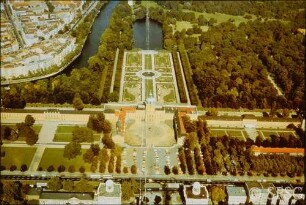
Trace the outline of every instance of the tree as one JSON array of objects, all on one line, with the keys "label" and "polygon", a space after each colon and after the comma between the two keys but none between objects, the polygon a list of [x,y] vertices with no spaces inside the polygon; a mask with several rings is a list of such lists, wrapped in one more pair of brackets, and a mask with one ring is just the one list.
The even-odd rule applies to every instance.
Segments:
[{"label": "tree", "polygon": [[165,165],[164,168],[164,172],[167,176],[168,175],[172,172],[171,171],[168,165]]},{"label": "tree", "polygon": [[154,204],[159,204],[161,201],[162,200],[160,196],[158,195],[156,195],[154,200]]},{"label": "tree", "polygon": [[98,156],[100,151],[100,147],[99,144],[91,144],[90,148],[92,151],[94,155],[94,156]]},{"label": "tree", "polygon": [[172,168],[172,172],[176,175],[178,174],[178,167],[177,166],[173,166]]},{"label": "tree", "polygon": [[112,125],[110,121],[106,120],[104,120],[103,127],[103,132],[106,133],[110,133],[112,130]]},{"label": "tree", "polygon": [[115,144],[111,137],[107,135],[104,135],[103,139],[102,137],[102,142],[105,146],[107,149],[114,149],[115,148]]},{"label": "tree", "polygon": [[131,186],[131,183],[129,181],[125,180],[122,183],[121,187],[122,191],[122,199],[125,200],[129,200],[131,196],[132,197],[134,195],[133,190]]},{"label": "tree", "polygon": [[17,166],[15,165],[11,165],[10,167],[10,171],[15,171],[17,168]]},{"label": "tree", "polygon": [[59,174],[60,172],[64,172],[65,170],[65,166],[64,165],[60,165],[59,164],[58,169]]},{"label": "tree", "polygon": [[217,203],[225,199],[226,195],[223,187],[215,186],[213,186],[211,191],[212,195],[212,201],[215,203]]},{"label": "tree", "polygon": [[74,165],[70,165],[68,169],[68,172],[73,173],[75,172],[75,168]]},{"label": "tree", "polygon": [[20,171],[23,172],[28,170],[28,168],[26,164],[22,164],[24,165],[21,165]]},{"label": "tree", "polygon": [[82,165],[79,169],[80,174],[81,173],[84,173],[85,171],[85,167],[83,166]]},{"label": "tree", "polygon": [[25,125],[30,126],[32,126],[35,122],[35,120],[32,115],[26,115],[25,120]]},{"label": "tree", "polygon": [[131,172],[132,174],[136,174],[137,173],[137,169],[136,165],[132,165],[131,168]]},{"label": "tree", "polygon": [[49,1],[46,1],[46,4],[48,8],[49,13],[48,14],[48,18],[50,18],[50,14],[54,11],[55,7],[54,6],[51,2],[51,0],[47,0]]},{"label": "tree", "polygon": [[74,182],[71,180],[66,180],[62,182],[63,188],[64,189],[68,191],[73,191],[74,187]]},{"label": "tree", "polygon": [[94,157],[94,153],[93,153],[92,149],[88,149],[83,155],[83,158],[84,162],[89,163],[91,163]]},{"label": "tree", "polygon": [[57,176],[56,177],[52,177],[47,183],[47,185],[50,190],[57,191],[61,189],[62,187],[62,183],[61,179]]},{"label": "tree", "polygon": [[84,106],[84,104],[80,96],[78,97],[74,97],[73,102],[73,106],[76,110],[80,111],[83,110]]},{"label": "tree", "polygon": [[50,165],[47,169],[48,172],[51,172],[55,170],[54,166],[52,165]]},{"label": "tree", "polygon": [[94,142],[93,131],[86,127],[80,127],[76,126],[73,131],[72,134],[72,141],[77,142],[93,142],[93,140]]},{"label": "tree", "polygon": [[89,181],[83,178],[82,177],[80,181],[76,183],[75,187],[75,191],[78,192],[92,192],[93,188],[93,187],[89,182]]},{"label": "tree", "polygon": [[70,142],[69,144],[65,145],[64,151],[64,155],[63,155],[64,157],[70,159],[68,160],[72,159],[81,154],[81,147],[80,143],[76,142]]}]

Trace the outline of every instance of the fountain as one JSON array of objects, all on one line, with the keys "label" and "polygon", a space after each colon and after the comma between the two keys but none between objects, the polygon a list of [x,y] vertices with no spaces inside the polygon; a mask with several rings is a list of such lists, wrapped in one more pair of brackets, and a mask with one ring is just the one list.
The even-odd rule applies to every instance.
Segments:
[{"label": "fountain", "polygon": [[149,50],[149,46],[150,38],[149,40],[150,34],[150,27],[149,23],[150,25],[149,14],[149,10],[147,5],[146,8],[146,49]]}]

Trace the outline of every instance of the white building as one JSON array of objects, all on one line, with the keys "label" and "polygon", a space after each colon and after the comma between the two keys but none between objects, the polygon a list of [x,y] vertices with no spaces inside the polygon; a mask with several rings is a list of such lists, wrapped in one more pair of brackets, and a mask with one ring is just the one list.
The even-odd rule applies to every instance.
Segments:
[{"label": "white building", "polygon": [[209,199],[209,195],[206,186],[201,185],[199,182],[194,182],[193,185],[184,185],[184,196],[186,204],[186,205],[193,204],[199,205],[200,204],[208,204]]},{"label": "white building", "polygon": [[228,204],[234,205],[237,204],[245,204],[247,199],[247,195],[245,190],[244,187],[232,186],[226,186],[226,190],[228,197]]},{"label": "white building", "polygon": [[97,204],[121,204],[121,184],[115,184],[112,180],[108,180],[104,183],[100,183],[100,184],[97,190]]}]

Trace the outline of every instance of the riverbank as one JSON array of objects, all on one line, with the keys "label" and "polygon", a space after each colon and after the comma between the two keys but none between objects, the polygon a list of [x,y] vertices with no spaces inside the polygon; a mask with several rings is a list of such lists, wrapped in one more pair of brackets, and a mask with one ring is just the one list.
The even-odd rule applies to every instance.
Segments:
[{"label": "riverbank", "polygon": [[[95,17],[91,20],[90,24],[90,28],[89,31],[84,39],[82,39],[81,43],[77,44],[75,47],[74,51],[73,51],[66,55],[64,60],[63,61],[62,65],[58,66],[52,66],[48,68],[39,71],[39,72],[35,73],[30,77],[22,78],[18,78],[6,80],[1,80],[1,85],[3,86],[7,86],[7,85],[20,83],[38,80],[46,78],[51,77],[60,73],[64,70],[81,55],[83,49],[87,39],[90,33],[95,20],[103,7],[108,3],[105,2],[95,1],[89,8],[88,10],[83,13],[83,17],[72,27],[77,29],[79,25],[84,22],[84,19],[89,16],[91,12],[95,12]],[[72,29],[68,32],[71,33]],[[41,75],[41,73],[42,72],[45,74]],[[69,61],[66,63],[64,62]],[[39,75],[37,76],[34,75]]]}]

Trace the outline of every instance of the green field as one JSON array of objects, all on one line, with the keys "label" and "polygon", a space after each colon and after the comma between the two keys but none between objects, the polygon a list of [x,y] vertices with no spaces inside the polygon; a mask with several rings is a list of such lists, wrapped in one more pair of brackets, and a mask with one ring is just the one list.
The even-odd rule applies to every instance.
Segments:
[{"label": "green field", "polygon": [[226,133],[224,130],[216,130],[210,129],[210,132],[213,137],[221,137],[227,134]]},{"label": "green field", "polygon": [[44,171],[45,170],[51,165],[53,165],[56,171],[59,165],[64,165],[66,169],[65,171],[67,171],[69,166],[73,164],[77,172],[81,166],[84,166],[86,170],[86,171],[90,171],[90,164],[84,162],[82,156],[85,152],[87,150],[81,150],[81,155],[78,155],[76,158],[69,160],[68,159],[63,157],[64,149],[60,148],[46,148],[43,155],[39,165],[39,167],[42,167]]},{"label": "green field", "polygon": [[6,167],[6,169],[9,169],[11,165],[15,165],[17,166],[17,170],[19,170],[21,165],[24,164],[25,164],[29,167],[31,163],[33,157],[36,151],[36,148],[34,147],[3,147],[2,146],[1,151],[5,151],[5,157],[3,158],[1,158],[1,165],[7,166]]}]

